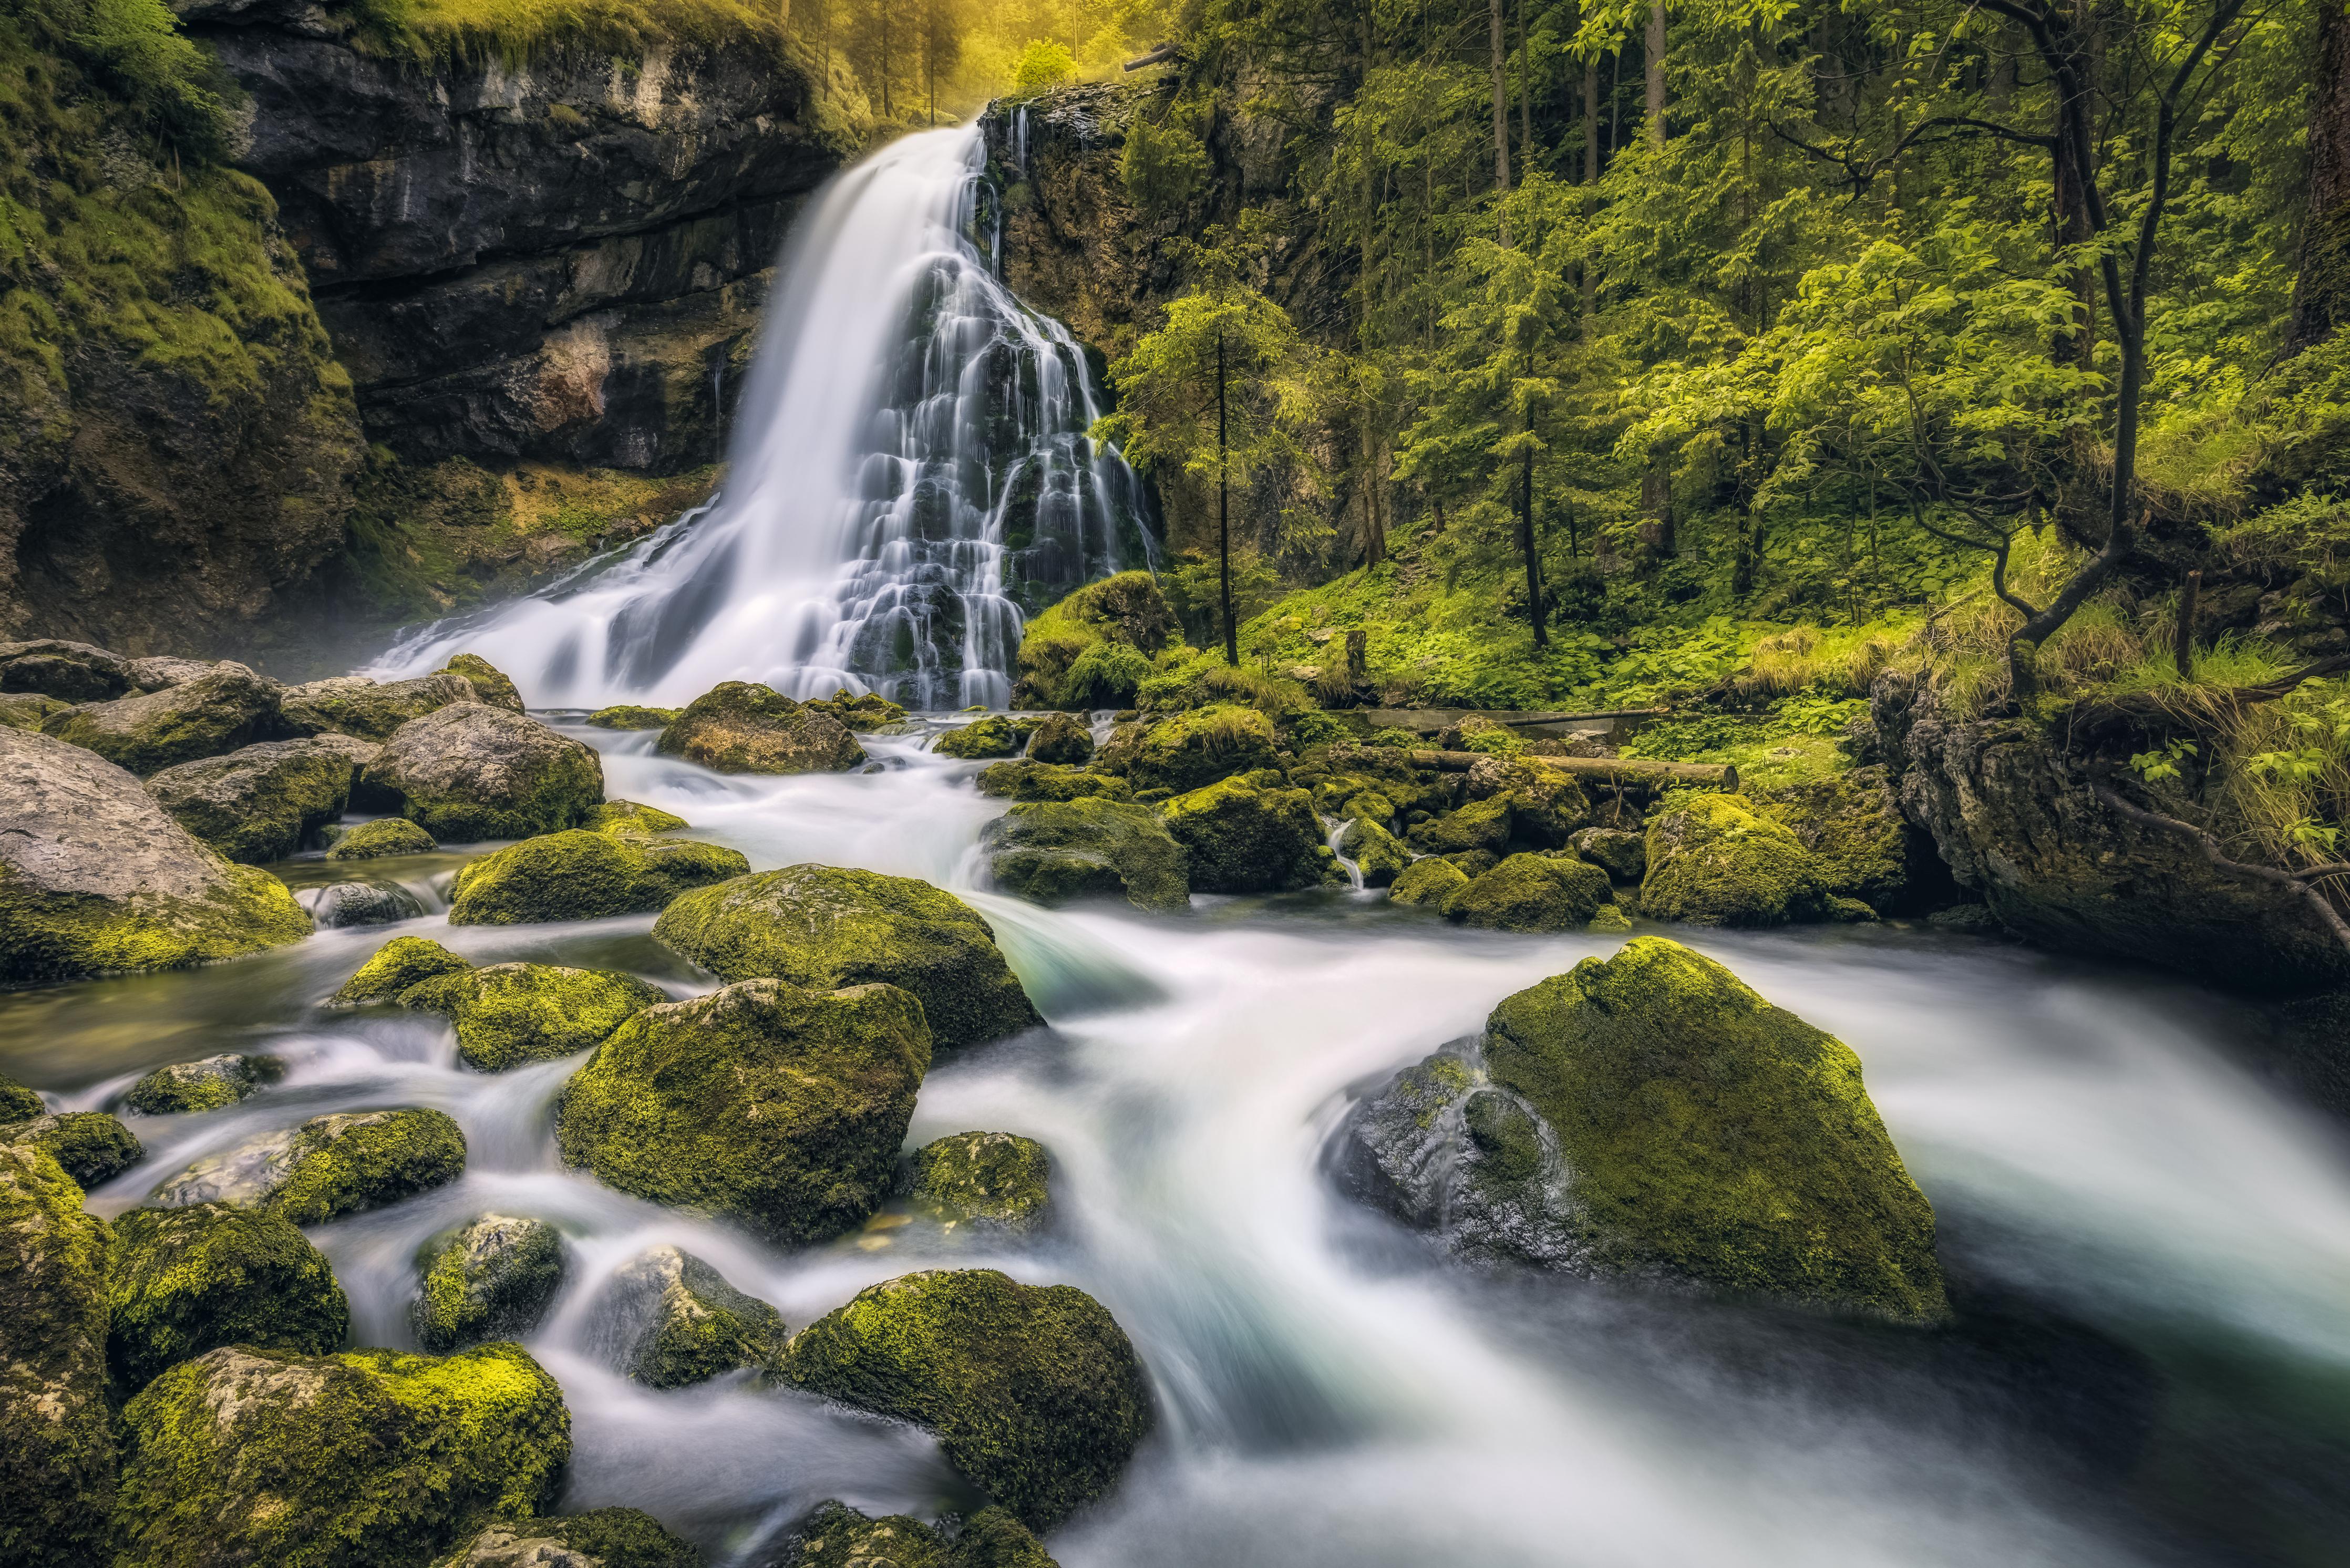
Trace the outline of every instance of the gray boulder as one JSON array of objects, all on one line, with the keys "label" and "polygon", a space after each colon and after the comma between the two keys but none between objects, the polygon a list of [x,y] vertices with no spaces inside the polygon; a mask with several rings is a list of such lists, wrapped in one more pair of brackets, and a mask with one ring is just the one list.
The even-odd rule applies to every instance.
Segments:
[{"label": "gray boulder", "polygon": [[334,734],[253,744],[228,754],[179,764],[154,774],[147,788],[187,831],[232,860],[261,865],[290,857],[299,849],[306,836],[341,817],[361,769],[373,760],[380,747],[348,735]]},{"label": "gray boulder", "polygon": [[994,881],[1004,890],[1049,907],[1087,897],[1122,897],[1139,909],[1177,911],[1189,907],[1187,857],[1156,811],[1093,796],[1066,801],[1019,804],[983,828],[981,838]]},{"label": "gray boulder", "polygon": [[400,888],[359,882],[344,882],[306,890],[296,896],[319,929],[338,929],[390,923],[420,917],[424,911],[414,898]]},{"label": "gray boulder", "polygon": [[132,684],[130,661],[104,649],[64,639],[47,639],[0,643],[0,692],[40,694],[74,704],[105,701],[127,693]]},{"label": "gray boulder", "polygon": [[403,723],[453,704],[479,702],[473,685],[462,675],[444,670],[413,680],[380,683],[366,677],[351,676],[325,680],[290,688],[284,694],[282,708],[286,726],[298,733],[338,732],[377,742],[388,740]]},{"label": "gray boulder", "polygon": [[130,1110],[145,1115],[177,1114],[218,1109],[237,1103],[284,1075],[285,1064],[275,1056],[224,1054],[207,1058],[161,1066],[143,1076],[126,1093],[124,1103]]},{"label": "gray boulder", "polygon": [[605,797],[600,758],[593,749],[524,715],[471,701],[438,709],[400,727],[364,773],[366,786],[399,799],[401,813],[442,843],[525,837],[577,826]]},{"label": "gray boulder", "polygon": [[565,1263],[563,1240],[556,1228],[546,1220],[491,1213],[429,1241],[417,1255],[421,1286],[411,1314],[419,1342],[428,1350],[440,1354],[490,1339],[519,1339],[536,1326],[562,1282]]},{"label": "gray boulder", "polygon": [[610,1364],[634,1380],[660,1388],[684,1386],[742,1366],[772,1366],[780,1356],[786,1338],[784,1321],[775,1308],[733,1288],[710,1264],[673,1246],[659,1246],[617,1269],[595,1305],[594,1339]]},{"label": "gray boulder", "polygon": [[84,705],[53,716],[44,725],[44,732],[94,752],[142,778],[183,763],[224,754],[283,732],[279,707],[283,688],[240,664],[224,661],[204,676],[159,691]]},{"label": "gray boulder", "polygon": [[154,692],[182,685],[213,672],[219,666],[219,661],[194,659],[168,656],[154,656],[130,660],[128,669],[130,685],[140,692]]}]

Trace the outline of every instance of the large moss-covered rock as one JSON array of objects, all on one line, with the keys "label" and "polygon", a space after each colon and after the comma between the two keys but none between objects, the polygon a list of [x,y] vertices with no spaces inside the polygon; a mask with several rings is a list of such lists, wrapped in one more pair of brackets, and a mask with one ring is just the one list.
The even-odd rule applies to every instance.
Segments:
[{"label": "large moss-covered rock", "polygon": [[421,827],[403,817],[389,817],[363,823],[337,837],[325,857],[331,861],[350,861],[431,852],[439,847],[435,840]]},{"label": "large moss-covered rock", "polygon": [[691,1544],[666,1532],[650,1515],[631,1508],[611,1507],[565,1516],[501,1521],[487,1526],[435,1564],[433,1568],[702,1568],[702,1555]]},{"label": "large moss-covered rock", "polygon": [[1025,1286],[992,1269],[915,1272],[872,1286],[791,1339],[782,1370],[790,1382],[852,1406],[917,1423],[936,1434],[948,1459],[1030,1527],[1045,1530],[1109,1489],[1152,1423],[1151,1397],[1127,1334],[1099,1303],[1072,1286]]},{"label": "large moss-covered rock", "polygon": [[1396,877],[1389,889],[1390,902],[1402,905],[1442,907],[1447,900],[1470,883],[1470,877],[1459,867],[1442,858],[1428,857],[1414,861]]},{"label": "large moss-covered rock", "polygon": [[394,1001],[408,989],[432,976],[462,972],[472,967],[466,960],[436,942],[422,937],[399,937],[386,944],[369,959],[329,999],[334,1005],[354,1005],[369,1002]]},{"label": "large moss-covered rock", "polygon": [[1076,709],[1121,708],[1132,703],[1138,685],[1151,673],[1151,659],[1171,642],[1180,642],[1180,625],[1149,571],[1123,572],[1077,589],[1026,622],[1017,659],[1020,677],[1013,696],[1016,706]]},{"label": "large moss-covered rock", "polygon": [[476,703],[480,700],[473,685],[463,677],[444,670],[413,680],[382,682],[358,676],[332,678],[289,688],[285,692],[280,708],[286,728],[304,734],[337,732],[379,742],[386,741],[405,723],[453,704]]},{"label": "large moss-covered rock", "polygon": [[130,661],[106,649],[57,638],[0,642],[0,692],[38,694],[70,704],[101,702],[119,697],[134,689]]},{"label": "large moss-covered rock", "polygon": [[980,773],[975,784],[981,794],[1023,802],[1038,801],[1058,802],[1092,797],[1123,800],[1131,797],[1132,786],[1122,777],[1023,759],[992,764]]},{"label": "large moss-covered rock", "polygon": [[1646,868],[1646,841],[1643,834],[1623,829],[1596,826],[1579,829],[1571,836],[1570,845],[1581,857],[1604,868],[1614,881],[1631,883],[1640,882]]},{"label": "large moss-covered rock", "polygon": [[1163,788],[1180,793],[1194,791],[1225,778],[1274,765],[1276,742],[1271,720],[1259,710],[1231,703],[1212,703],[1160,720],[1148,727],[1128,762],[1128,775],[1138,789]]},{"label": "large moss-covered rock", "polygon": [[1348,821],[1337,845],[1339,852],[1355,862],[1367,888],[1389,888],[1412,864],[1412,855],[1379,821],[1368,815],[1357,815]]},{"label": "large moss-covered rock", "polygon": [[659,987],[622,972],[514,962],[475,968],[426,938],[398,938],[371,958],[331,999],[340,1006],[383,1001],[415,1011],[438,1012],[452,1022],[460,1058],[481,1072],[498,1072],[533,1062],[556,1059],[593,1047],[635,1014],[668,1000]]},{"label": "large moss-covered rock", "polygon": [[570,1453],[569,1418],[556,1383],[519,1346],[497,1343],[447,1358],[370,1349],[325,1356],[224,1346],[162,1373],[126,1409],[116,1568],[237,1568],[264,1563],[295,1568],[421,1568],[491,1519],[532,1515],[555,1501]]},{"label": "large moss-covered rock", "polygon": [[979,1221],[1018,1232],[1041,1227],[1048,1212],[1050,1161],[1044,1147],[1034,1139],[1004,1133],[975,1131],[948,1136],[920,1147],[909,1157],[908,1184],[910,1195],[951,1220]]},{"label": "large moss-covered rock", "polygon": [[1421,855],[1439,856],[1480,850],[1501,856],[1510,844],[1513,824],[1510,802],[1506,796],[1494,795],[1414,826],[1407,835],[1411,846]]},{"label": "large moss-covered rock", "polygon": [[256,865],[286,858],[299,849],[306,836],[341,817],[361,770],[376,757],[378,745],[344,735],[333,734],[302,739],[259,742],[224,755],[184,763],[158,773],[147,782],[149,792],[193,836],[233,861]]},{"label": "large moss-covered rock", "polygon": [[240,664],[223,663],[203,678],[159,691],[81,706],[53,716],[44,726],[45,732],[93,752],[142,778],[182,763],[228,753],[282,732],[279,708],[282,688]]},{"label": "large moss-covered rock", "polygon": [[917,879],[824,866],[801,865],[741,878],[684,895],[670,905],[654,928],[659,939],[729,982],[767,976],[821,992],[879,981],[904,989],[920,1002],[931,1039],[942,1048],[992,1041],[1035,1025],[1041,1019],[994,943],[993,929],[961,899]]},{"label": "large moss-covered rock", "polygon": [[783,1318],[773,1307],[733,1288],[712,1265],[671,1245],[649,1250],[615,1271],[596,1306],[598,1340],[612,1354],[618,1371],[656,1389],[686,1386],[740,1367],[772,1367],[779,1358],[786,1338]]},{"label": "large moss-covered rock", "polygon": [[413,1109],[335,1114],[316,1117],[296,1128],[265,1134],[194,1164],[155,1191],[152,1201],[166,1208],[213,1201],[265,1210],[307,1226],[389,1204],[457,1179],[464,1166],[466,1145],[454,1120],[436,1110]]},{"label": "large moss-covered rock", "polygon": [[660,734],[657,749],[723,773],[792,774],[842,771],[866,762],[867,755],[849,730],[836,719],[762,685],[730,680],[696,699]]},{"label": "large moss-covered rock", "polygon": [[71,1112],[47,1115],[0,1127],[0,1140],[43,1148],[80,1187],[98,1187],[137,1163],[145,1155],[141,1143],[118,1118],[102,1113]]},{"label": "large moss-covered rock", "polygon": [[774,980],[754,980],[691,1001],[652,1008],[623,1024],[568,1081],[558,1107],[557,1137],[563,1158],[624,1192],[732,1218],[775,1241],[798,1242],[827,1240],[864,1221],[887,1197],[918,1088],[930,1065],[931,1038],[920,1003],[909,992],[883,984],[818,992]]},{"label": "large moss-covered rock", "polygon": [[169,1367],[223,1345],[236,1345],[322,1355],[340,1346],[348,1329],[348,1304],[328,1262],[291,1222],[278,1215],[208,1203],[175,1209],[141,1208],[127,1211],[114,1221],[116,1244],[106,1282],[110,1322],[106,1352],[117,1389],[127,1397]]},{"label": "large moss-covered rock", "polygon": [[827,1501],[795,1527],[775,1568],[1055,1568],[1055,1564],[1026,1526],[1003,1507],[990,1507],[973,1515],[951,1534],[906,1515],[871,1518],[837,1501]]},{"label": "large moss-covered rock", "polygon": [[570,828],[581,822],[604,797],[601,761],[594,750],[528,717],[477,702],[463,702],[437,710],[400,726],[365,772],[365,786],[400,799],[401,814],[443,843],[523,837]]},{"label": "large moss-covered rock", "polygon": [[1234,777],[1173,797],[1160,808],[1170,834],[1188,852],[1191,888],[1200,892],[1243,893],[1291,890],[1322,885],[1334,865],[1308,794],[1303,790],[1257,787]]},{"label": "large moss-covered rock", "polygon": [[234,866],[195,840],[129,774],[83,749],[42,735],[0,728],[0,985],[22,984],[117,971],[177,967],[245,954],[307,937],[313,924],[281,881],[256,868]]},{"label": "large moss-covered rock", "polygon": [[1096,746],[1088,727],[1071,714],[1054,711],[1037,722],[1028,740],[1027,758],[1046,764],[1081,765],[1090,760]]},{"label": "large moss-covered rock", "polygon": [[452,882],[449,919],[452,924],[506,924],[594,919],[629,913],[660,911],[684,892],[748,874],[750,863],[740,852],[696,841],[583,828],[533,837],[465,864]]},{"label": "large moss-covered rock", "polygon": [[1856,899],[1885,914],[1910,914],[1954,901],[1957,888],[1927,836],[1908,826],[1883,765],[1872,765],[1839,774],[1830,779],[1790,785],[1754,802],[1755,812],[1784,824],[1810,853],[1818,888],[1825,897]]},{"label": "large moss-covered rock", "polygon": [[940,754],[965,760],[975,760],[1014,757],[1021,753],[1026,733],[1025,729],[1006,714],[991,714],[942,732],[933,743],[932,750]]},{"label": "large moss-covered rock", "polygon": [[582,826],[598,833],[624,836],[655,836],[688,827],[686,820],[671,813],[635,802],[608,800],[599,805],[583,820]]},{"label": "large moss-covered rock", "polygon": [[595,727],[618,731],[661,730],[676,722],[682,710],[629,704],[604,707],[589,714],[587,722]]},{"label": "large moss-covered rock", "polygon": [[1611,886],[1605,871],[1584,861],[1519,852],[1461,886],[1446,898],[1441,910],[1449,919],[1479,929],[1521,932],[1557,932],[1583,928],[1611,898]]},{"label": "large moss-covered rock", "polygon": [[1189,907],[1186,851],[1174,841],[1159,815],[1147,808],[1098,798],[1082,798],[1063,802],[1018,805],[983,828],[981,838],[994,882],[1004,890],[1049,907],[1087,897],[1121,897],[1144,910],[1173,910]]},{"label": "large moss-covered rock", "polygon": [[810,711],[824,713],[856,733],[889,730],[906,722],[908,709],[872,691],[853,697],[843,688],[829,698],[810,700],[802,705]]},{"label": "large moss-covered rock", "polygon": [[541,1220],[490,1213],[430,1239],[417,1254],[421,1288],[410,1314],[419,1343],[428,1351],[445,1352],[486,1340],[518,1340],[536,1328],[563,1280],[566,1257],[561,1235],[552,1224]]},{"label": "large moss-covered rock", "polygon": [[1709,925],[1773,926],[1819,917],[1822,903],[1814,862],[1794,833],[1783,825],[1754,813],[1743,796],[1696,793],[1674,809],[1659,814],[1648,825],[1646,842],[1647,869],[1641,885],[1640,908],[1649,918]]},{"label": "large moss-covered rock", "polygon": [[450,659],[440,673],[454,675],[467,681],[481,702],[518,713],[525,711],[525,704],[514,682],[482,657],[470,653],[461,653]]},{"label": "large moss-covered rock", "polygon": [[0,1143],[0,1560],[31,1568],[77,1568],[105,1562],[117,1462],[107,1406],[106,1345],[108,1316],[105,1280],[110,1238],[108,1225],[82,1210],[82,1192],[47,1154],[35,1146]]}]

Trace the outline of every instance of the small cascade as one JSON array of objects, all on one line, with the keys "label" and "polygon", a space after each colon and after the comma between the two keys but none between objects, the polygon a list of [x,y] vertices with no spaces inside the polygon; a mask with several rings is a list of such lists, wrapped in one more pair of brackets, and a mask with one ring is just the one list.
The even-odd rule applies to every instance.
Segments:
[{"label": "small cascade", "polygon": [[1345,855],[1340,846],[1342,839],[1354,819],[1343,819],[1322,815],[1319,819],[1326,829],[1326,842],[1340,866],[1347,875],[1353,890],[1359,892],[1365,890],[1366,885],[1364,875],[1357,862]]}]

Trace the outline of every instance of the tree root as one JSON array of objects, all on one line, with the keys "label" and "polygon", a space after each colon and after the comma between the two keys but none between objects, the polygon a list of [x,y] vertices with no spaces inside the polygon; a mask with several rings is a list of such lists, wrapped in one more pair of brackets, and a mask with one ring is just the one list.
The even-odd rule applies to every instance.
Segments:
[{"label": "tree root", "polygon": [[2350,865],[2328,865],[2296,873],[2237,861],[2228,857],[2214,836],[2189,823],[2138,807],[2102,784],[2092,784],[2091,790],[2099,800],[2129,821],[2192,840],[2213,867],[2226,874],[2271,885],[2305,900],[2323,920],[2346,952],[2350,952],[2350,927],[2316,884],[2317,877],[2350,872]]}]

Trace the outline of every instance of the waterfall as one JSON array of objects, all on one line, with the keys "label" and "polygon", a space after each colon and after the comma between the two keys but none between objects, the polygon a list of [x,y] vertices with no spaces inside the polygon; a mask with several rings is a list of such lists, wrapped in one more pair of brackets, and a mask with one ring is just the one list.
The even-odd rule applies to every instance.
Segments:
[{"label": "waterfall", "polygon": [[816,196],[786,244],[762,339],[734,418],[728,475],[714,504],[526,598],[411,629],[367,672],[383,679],[422,672],[467,649],[511,672],[539,706],[579,707],[627,701],[680,704],[723,680],[759,680],[798,697],[874,691],[919,709],[1005,704],[1024,617],[1081,583],[1148,558],[1142,492],[1122,458],[1086,435],[1101,410],[1082,351],[1064,327],[1023,306],[997,276],[1000,222],[980,130],[975,125],[905,136],[844,172]]}]

